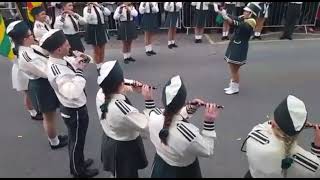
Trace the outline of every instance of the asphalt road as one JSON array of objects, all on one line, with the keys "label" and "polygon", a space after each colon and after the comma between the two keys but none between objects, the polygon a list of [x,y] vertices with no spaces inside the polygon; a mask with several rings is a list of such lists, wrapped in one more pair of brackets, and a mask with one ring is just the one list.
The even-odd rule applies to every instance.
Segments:
[{"label": "asphalt road", "polygon": [[[272,114],[273,110],[288,94],[292,94],[305,101],[309,114],[310,121],[319,123],[320,112],[319,83],[320,71],[319,46],[320,40],[304,40],[282,41],[256,42],[250,44],[248,56],[248,63],[241,70],[240,94],[232,96],[225,95],[223,89],[227,86],[229,79],[227,66],[223,58],[227,43],[213,44],[204,38],[204,44],[193,44],[193,35],[179,34],[177,42],[179,48],[171,50],[167,48],[166,38],[164,34],[157,37],[154,48],[158,55],[149,57],[144,54],[143,35],[135,42],[132,53],[137,62],[126,65],[122,61],[122,55],[120,50],[121,44],[113,38],[106,47],[106,60],[119,59],[127,78],[134,79],[156,85],[161,89],[154,92],[157,105],[162,106],[160,99],[162,87],[171,76],[178,74],[184,79],[188,92],[188,100],[197,97],[212,102],[216,102],[225,106],[225,108],[216,122],[217,141],[215,143],[215,155],[209,159],[200,158],[203,177],[242,177],[248,169],[246,156],[240,149],[243,141],[254,125],[266,121],[266,115]],[[0,130],[0,177],[71,177],[69,173],[69,164],[67,148],[54,151],[49,149],[48,141],[40,122],[30,121],[28,113],[24,110],[22,95],[11,89],[11,64],[7,59],[0,57],[0,106],[1,123]],[[111,173],[103,172],[100,160],[100,150],[102,129],[99,123],[95,105],[95,98],[98,88],[96,81],[97,77],[96,67],[92,63],[86,70],[87,83],[88,107],[90,120],[86,139],[85,156],[95,159],[94,167],[99,168],[100,174],[96,177],[109,177]],[[150,177],[155,149],[147,137],[144,141],[149,164],[147,168],[140,171],[140,177]],[[311,130],[301,133],[300,142],[303,147],[310,149],[310,143],[314,137]],[[130,94],[129,98],[138,109],[143,110],[144,106],[142,96],[138,94]],[[200,109],[195,115],[192,122],[200,126],[203,119],[203,109]],[[58,123],[59,132],[66,133],[66,127],[59,116]],[[91,47],[86,46],[88,54],[92,53]]]}]

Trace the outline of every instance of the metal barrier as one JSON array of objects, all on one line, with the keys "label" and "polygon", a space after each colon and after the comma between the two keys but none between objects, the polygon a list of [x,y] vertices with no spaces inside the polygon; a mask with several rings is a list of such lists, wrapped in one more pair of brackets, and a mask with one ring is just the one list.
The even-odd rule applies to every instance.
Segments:
[{"label": "metal barrier", "polygon": [[[288,2],[272,2],[269,7],[268,18],[266,19],[264,27],[283,27],[284,25]],[[306,31],[306,26],[315,26],[316,22],[316,18],[319,7],[320,2],[303,2],[300,15],[297,26],[304,26]],[[193,29],[193,25],[194,12],[191,7],[191,2],[183,2],[183,6],[182,11],[180,11],[179,25],[178,29],[186,29],[188,35],[189,29]],[[13,20],[17,17],[13,17],[10,15],[14,10],[16,13],[16,4],[21,7],[19,8],[23,19],[27,18],[26,17],[26,2],[17,3],[11,2],[0,2],[0,11],[3,15],[5,19]],[[104,6],[105,6],[113,13],[107,17],[107,30],[111,32],[117,31],[119,23],[113,19],[113,14],[118,4],[117,3],[103,2]],[[209,9],[209,20],[206,25],[205,29],[221,29],[223,25],[216,25],[215,19],[217,15],[211,6]],[[160,2],[159,5],[159,17],[160,29],[168,29],[163,26],[165,21],[166,13],[164,10],[164,3]],[[83,9],[87,2],[75,2],[74,11],[83,16]],[[140,29],[141,18],[142,16],[140,13],[135,19],[136,24],[138,29]],[[237,15],[241,15],[244,4],[244,2],[241,7],[237,7]],[[135,7],[138,11],[139,7],[139,2],[134,2]],[[86,26],[81,26],[79,31],[84,32]],[[47,5],[48,8],[51,8],[50,5]]]}]

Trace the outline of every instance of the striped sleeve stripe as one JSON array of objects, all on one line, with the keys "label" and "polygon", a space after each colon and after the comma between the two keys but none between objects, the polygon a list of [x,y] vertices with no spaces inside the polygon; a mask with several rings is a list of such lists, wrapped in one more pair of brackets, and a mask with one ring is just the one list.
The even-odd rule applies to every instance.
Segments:
[{"label": "striped sleeve stripe", "polygon": [[192,139],[196,137],[196,135],[189,129],[183,124],[182,124],[177,125],[181,127],[180,128],[186,132]]},{"label": "striped sleeve stripe", "polygon": [[54,64],[53,66],[56,70],[57,74],[60,74],[60,70],[59,70],[57,65]]},{"label": "striped sleeve stripe", "polygon": [[215,130],[215,126],[214,122],[204,122],[203,127],[204,130],[212,131]]},{"label": "striped sleeve stripe", "polygon": [[57,66],[53,64],[51,67],[51,69],[52,71],[55,76],[59,74],[60,74],[60,72]]},{"label": "striped sleeve stripe", "polygon": [[23,51],[22,55],[27,62],[30,62],[32,60],[25,51],[24,53]]},{"label": "striped sleeve stripe", "polygon": [[261,136],[254,131],[255,132],[252,132],[248,135],[251,137],[262,144],[270,143],[269,142],[269,140],[267,139],[262,136]]},{"label": "striped sleeve stripe", "polygon": [[120,101],[116,100],[115,104],[117,105],[117,106],[125,115],[129,113],[130,109],[123,103]]},{"label": "striped sleeve stripe", "polygon": [[146,100],[145,102],[145,106],[148,110],[149,109],[155,108],[155,102],[152,100]]},{"label": "striped sleeve stripe", "polygon": [[177,127],[177,128],[186,139],[191,142],[196,136],[195,137],[194,133],[191,132],[187,127],[182,124],[178,124]]},{"label": "striped sleeve stripe", "polygon": [[320,147],[318,147],[313,143],[311,144],[312,148],[311,149],[312,153],[319,157],[320,157]]},{"label": "striped sleeve stripe", "polygon": [[298,153],[299,154],[293,155],[294,161],[298,163],[308,169],[314,172],[316,172],[316,171],[318,167],[320,165],[315,162],[309,159]]},{"label": "striped sleeve stripe", "polygon": [[163,113],[162,112],[159,108],[155,108],[155,110],[159,115]]},{"label": "striped sleeve stripe", "polygon": [[179,125],[177,128],[180,133],[190,142],[191,142],[191,139],[183,130],[179,128]]}]

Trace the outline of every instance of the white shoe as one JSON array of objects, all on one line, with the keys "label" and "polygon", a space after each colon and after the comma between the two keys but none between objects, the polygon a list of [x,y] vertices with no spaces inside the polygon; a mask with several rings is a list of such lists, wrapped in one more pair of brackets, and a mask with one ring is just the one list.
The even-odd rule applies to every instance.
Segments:
[{"label": "white shoe", "polygon": [[231,87],[231,85],[232,81],[230,79],[229,86],[230,87],[224,88],[224,91],[228,91]]},{"label": "white shoe", "polygon": [[233,83],[232,81],[230,88],[224,92],[226,93],[224,94],[230,95],[239,93],[239,84],[237,83]]}]

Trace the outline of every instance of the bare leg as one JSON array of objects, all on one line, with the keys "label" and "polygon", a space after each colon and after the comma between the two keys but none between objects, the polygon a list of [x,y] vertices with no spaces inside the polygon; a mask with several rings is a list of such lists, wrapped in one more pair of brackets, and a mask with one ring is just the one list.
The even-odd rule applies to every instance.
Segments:
[{"label": "bare leg", "polygon": [[24,105],[27,110],[33,110],[32,102],[31,101],[28,95],[27,91],[23,91],[24,99]]},{"label": "bare leg", "polygon": [[240,81],[240,77],[239,70],[241,66],[236,64],[229,63],[229,67],[230,69],[232,82],[239,83]]},{"label": "bare leg", "polygon": [[52,139],[56,137],[57,136],[56,127],[56,112],[45,112],[47,113],[43,113],[44,120],[43,121],[43,125],[44,129],[48,136],[48,137]]}]

